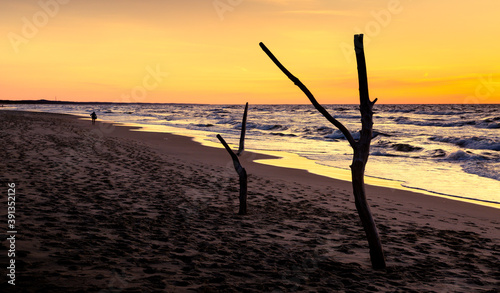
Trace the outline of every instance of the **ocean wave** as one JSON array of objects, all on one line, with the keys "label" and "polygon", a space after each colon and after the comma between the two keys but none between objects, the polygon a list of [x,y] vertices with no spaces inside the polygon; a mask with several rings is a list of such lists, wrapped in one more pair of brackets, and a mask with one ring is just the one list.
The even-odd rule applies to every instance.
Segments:
[{"label": "ocean wave", "polygon": [[332,111],[336,112],[340,112],[349,111],[353,109],[342,107],[336,107],[332,109]]},{"label": "ocean wave", "polygon": [[470,125],[476,125],[477,122],[473,120],[461,121],[450,122],[443,120],[438,119],[420,120],[410,120],[409,118],[405,117],[397,117],[392,120],[398,124],[414,125],[418,126],[441,127],[460,127]]},{"label": "ocean wave", "polygon": [[485,128],[494,129],[500,128],[500,123],[492,123],[488,124]]},{"label": "ocean wave", "polygon": [[[330,139],[346,139],[344,135],[340,130],[336,129],[331,129],[333,130],[330,134],[322,136],[325,138]],[[392,135],[377,131],[372,131],[372,139],[378,136],[383,136],[388,137],[392,136]],[[357,132],[351,132],[352,137],[356,140],[359,140],[360,138],[360,131],[355,131]]]},{"label": "ocean wave", "polygon": [[467,161],[462,163],[462,169],[466,172],[471,174],[475,174],[482,177],[498,180],[500,181],[500,162],[494,162],[494,163],[482,161]]},{"label": "ocean wave", "polygon": [[441,149],[432,149],[434,150],[429,150],[428,152],[431,157],[438,158],[446,157],[447,154],[446,151],[445,151]]},{"label": "ocean wave", "polygon": [[152,113],[171,113],[171,110],[155,109],[148,109],[147,112]]},{"label": "ocean wave", "polygon": [[466,138],[450,137],[433,136],[428,138],[429,140],[433,141],[449,143],[465,148],[476,149],[482,149],[487,150],[500,151],[500,142],[489,138],[473,137]]},{"label": "ocean wave", "polygon": [[372,152],[371,151],[370,155],[375,156],[393,157],[399,157],[401,156],[396,154],[384,152],[379,150],[376,151]]},{"label": "ocean wave", "polygon": [[227,114],[231,113],[231,112],[224,109],[214,109],[213,108],[212,113],[217,114]]},{"label": "ocean wave", "polygon": [[[220,115],[216,113],[211,113],[209,114],[205,117],[204,118],[208,119],[219,120],[227,119],[227,118]],[[197,116],[199,117],[203,117],[204,116]]]},{"label": "ocean wave", "polygon": [[[216,124],[225,124],[234,126],[234,128],[238,128],[237,127],[241,128],[241,120],[235,120],[231,118],[224,118],[219,121],[216,122]],[[248,123],[247,126],[248,128]]]},{"label": "ocean wave", "polygon": [[397,143],[390,146],[395,150],[401,152],[410,152],[419,151],[423,149],[422,147],[414,146],[413,146],[409,144],[401,143]]},{"label": "ocean wave", "polygon": [[446,161],[462,161],[481,160],[486,160],[489,158],[480,155],[474,154],[475,153],[459,150],[454,152],[453,152],[446,156],[443,160]]},{"label": "ocean wave", "polygon": [[447,111],[432,111],[418,110],[420,111],[415,111],[414,114],[427,115],[448,115],[461,115],[469,113],[470,112],[459,111],[455,111],[451,110]]},{"label": "ocean wave", "polygon": [[500,180],[500,161],[499,157],[488,156],[476,154],[466,151],[459,150],[449,154],[441,160],[444,161],[454,163],[459,163],[463,170],[464,171],[470,174],[474,174],[483,177],[498,180]]},{"label": "ocean wave", "polygon": [[314,132],[320,135],[327,136],[325,135],[330,135],[335,133],[340,132],[339,130],[331,127],[325,126],[319,126],[321,127],[317,127]]},{"label": "ocean wave", "polygon": [[[317,136],[328,139],[345,139],[344,135],[339,129],[331,127],[325,126],[321,126],[317,127],[305,127],[294,129],[294,132],[301,135],[309,137],[312,136]],[[384,132],[373,130],[372,134],[372,138],[379,136],[391,137],[392,135]],[[354,132],[350,132],[355,140],[360,139],[360,134],[359,130]],[[319,137],[315,137],[316,140]]]},{"label": "ocean wave", "polygon": [[474,126],[478,128],[495,129],[500,128],[500,117],[487,118],[481,121],[469,120],[456,121],[452,121],[452,122],[441,119],[413,120],[407,117],[388,117],[398,124],[409,125],[423,126],[434,127],[453,127]]},{"label": "ocean wave", "polygon": [[492,118],[487,118],[483,120],[483,122],[488,123],[490,123],[496,121],[500,121],[500,117],[490,117]]},{"label": "ocean wave", "polygon": [[379,137],[377,136],[391,137],[394,135],[386,133],[380,131],[374,130],[372,132],[372,138]]},{"label": "ocean wave", "polygon": [[[180,117],[175,116],[169,115],[171,116],[166,116],[162,118],[167,121],[172,121],[179,120],[182,118]],[[142,115],[145,116],[147,115]]]},{"label": "ocean wave", "polygon": [[301,128],[300,128],[295,131],[304,135],[318,135],[324,137],[335,133],[339,130],[338,129],[326,126],[317,126],[315,127],[309,126]]},{"label": "ocean wave", "polygon": [[273,132],[271,132],[270,135],[281,136],[296,137],[297,135],[289,133]]},{"label": "ocean wave", "polygon": [[325,138],[330,139],[345,139],[345,137],[343,133],[339,130],[333,130],[330,134],[322,136]]},{"label": "ocean wave", "polygon": [[277,124],[268,124],[270,125],[265,124],[263,125],[257,125],[256,128],[262,130],[287,130],[288,128],[289,127]]},{"label": "ocean wave", "polygon": [[355,115],[349,114],[336,114],[334,112],[332,116],[336,119],[360,119],[360,114],[353,114]]},{"label": "ocean wave", "polygon": [[391,113],[411,113],[415,112],[415,109],[389,109],[391,110],[387,110],[386,112]]},{"label": "ocean wave", "polygon": [[476,125],[476,127],[480,128],[491,129],[495,129],[500,128],[500,117],[492,117],[484,119],[481,122]]},{"label": "ocean wave", "polygon": [[[246,128],[249,129],[255,129],[268,131],[269,130],[287,130],[288,128],[288,126],[286,126],[278,124],[267,124],[251,123],[247,123]],[[241,122],[234,126],[234,128],[239,129],[242,127]]]}]

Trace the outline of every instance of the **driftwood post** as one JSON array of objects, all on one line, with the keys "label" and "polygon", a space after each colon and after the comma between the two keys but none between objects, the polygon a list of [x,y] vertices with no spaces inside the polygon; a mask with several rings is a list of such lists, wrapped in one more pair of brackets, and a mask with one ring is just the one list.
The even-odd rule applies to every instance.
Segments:
[{"label": "driftwood post", "polygon": [[236,171],[239,176],[240,192],[239,197],[239,215],[247,215],[247,175],[246,171],[242,166],[239,161],[238,156],[243,152],[244,148],[244,143],[246,128],[246,122],[248,107],[248,103],[246,103],[245,109],[242,122],[242,126],[240,140],[239,149],[237,154],[234,153],[223,138],[217,133],[217,137],[223,145],[232,158],[234,167]]},{"label": "driftwood post", "polygon": [[356,207],[369,243],[371,264],[374,269],[384,269],[386,265],[385,259],[379,234],[366,199],[364,183],[364,173],[369,154],[371,140],[372,136],[373,114],[372,108],[377,100],[376,98],[373,102],[369,100],[368,87],[366,68],[363,43],[363,34],[354,35],[354,41],[358,72],[360,99],[360,107],[362,127],[359,140],[355,140],[350,132],[345,126],[330,115],[316,100],[312,94],[302,82],[288,71],[267,48],[263,43],[260,43],[261,48],[292,82],[300,88],[319,112],[329,121],[341,131],[348,141],[354,151],[353,159],[351,167],[353,192],[354,194]]},{"label": "driftwood post", "polygon": [[242,125],[240,138],[239,147],[237,154],[239,156],[240,156],[244,149],[244,142],[246,131],[246,124],[248,108],[248,103],[247,101],[245,108],[243,117],[242,121]]}]

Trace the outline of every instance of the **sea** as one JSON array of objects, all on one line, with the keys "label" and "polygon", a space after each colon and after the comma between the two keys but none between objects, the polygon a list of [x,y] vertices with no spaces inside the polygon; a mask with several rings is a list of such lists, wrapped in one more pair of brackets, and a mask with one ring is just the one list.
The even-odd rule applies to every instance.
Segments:
[{"label": "sea", "polygon": [[[408,189],[418,192],[486,205],[500,207],[500,104],[447,105],[437,104],[411,105],[393,105],[377,104],[374,108],[373,136],[370,155],[366,168],[366,183]],[[290,158],[287,167],[305,168],[314,173],[315,166],[322,170],[322,175],[348,180],[353,151],[342,133],[331,124],[311,105],[255,105],[249,104],[245,144],[246,150]],[[93,111],[97,112],[98,119],[142,126],[157,131],[163,131],[190,136],[203,144],[222,147],[216,137],[219,133],[236,149],[241,130],[244,105],[166,104],[99,104],[23,104],[4,107],[18,110],[73,114],[89,118]],[[361,128],[359,105],[324,105],[330,114],[346,126],[357,139]],[[280,165],[279,160],[264,160],[260,163]]]}]

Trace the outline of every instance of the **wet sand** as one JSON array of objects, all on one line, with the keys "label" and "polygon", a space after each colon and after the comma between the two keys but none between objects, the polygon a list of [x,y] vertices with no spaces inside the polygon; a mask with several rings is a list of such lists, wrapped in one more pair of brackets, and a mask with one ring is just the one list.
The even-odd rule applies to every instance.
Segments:
[{"label": "wet sand", "polygon": [[224,292],[500,292],[500,210],[401,190],[367,186],[369,201],[382,238],[388,266],[384,271],[371,270],[366,239],[354,206],[350,182],[331,179],[302,171],[253,163],[267,156],[245,152],[241,160],[249,175],[248,198],[248,216],[238,216],[238,178],[225,149],[202,146],[186,137],[168,134],[130,131],[130,127],[114,126],[99,122],[95,125],[70,115],[0,111],[2,200],[0,215],[7,225],[7,183],[16,183],[16,287],[7,284],[8,242],[3,240],[0,247],[1,292]]}]

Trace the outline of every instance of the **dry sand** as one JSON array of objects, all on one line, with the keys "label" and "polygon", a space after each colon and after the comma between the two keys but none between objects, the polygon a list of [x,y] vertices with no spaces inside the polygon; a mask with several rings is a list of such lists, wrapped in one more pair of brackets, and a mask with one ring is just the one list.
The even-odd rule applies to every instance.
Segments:
[{"label": "dry sand", "polygon": [[330,292],[500,292],[500,210],[398,190],[367,186],[367,193],[382,239],[389,268],[383,271],[373,271],[370,266],[367,243],[353,203],[350,183],[310,174],[304,171],[268,166],[251,162],[264,156],[246,152],[241,160],[249,175],[248,216],[238,216],[238,180],[225,149],[204,147],[188,138],[169,134],[137,132],[125,127],[80,120],[73,116],[38,113],[0,111],[2,201],[0,208],[3,230],[7,225],[7,182],[16,183],[16,287],[7,284],[7,242],[3,240],[0,249],[1,292]]}]

